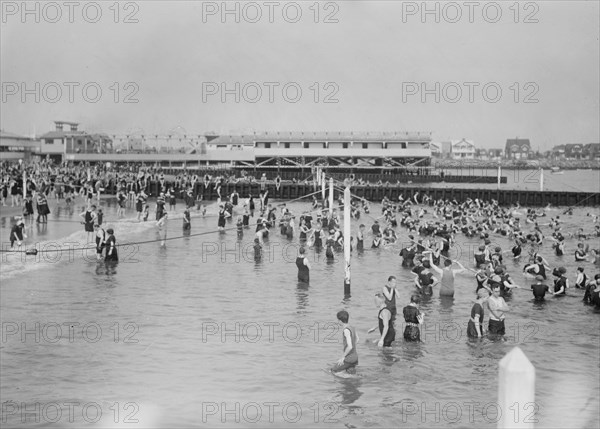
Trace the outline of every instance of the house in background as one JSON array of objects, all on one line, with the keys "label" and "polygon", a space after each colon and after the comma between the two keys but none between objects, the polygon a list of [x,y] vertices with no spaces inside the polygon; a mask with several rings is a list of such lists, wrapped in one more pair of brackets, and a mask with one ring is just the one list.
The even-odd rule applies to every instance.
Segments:
[{"label": "house in background", "polygon": [[583,152],[584,157],[589,159],[592,160],[600,160],[600,143],[591,143],[584,145]]},{"label": "house in background", "polygon": [[564,150],[565,158],[570,159],[581,159],[583,156],[583,151],[584,145],[580,144],[567,144],[564,146]]},{"label": "house in background", "polygon": [[503,149],[499,148],[495,148],[491,149],[488,149],[488,159],[494,160],[498,160],[502,158],[504,154],[504,153]]},{"label": "house in background", "polygon": [[487,149],[479,148],[478,147],[475,151],[475,158],[477,159],[486,160],[490,157],[489,156]]},{"label": "house in background", "polygon": [[527,159],[531,151],[531,144],[529,139],[522,139],[517,138],[513,139],[507,139],[505,149],[505,158],[512,159]]},{"label": "house in background", "polygon": [[[41,154],[61,162],[66,154],[94,153],[107,153],[112,152],[112,140],[107,134],[91,134],[77,129],[79,124],[74,122],[60,121],[55,121],[55,130],[46,133],[39,137],[41,141]],[[64,129],[66,125],[70,128],[68,130]]]},{"label": "house in background", "polygon": [[475,145],[472,140],[468,140],[464,138],[460,140],[451,140],[451,155],[453,159],[475,159],[476,149]]},{"label": "house in background", "polygon": [[556,159],[564,159],[565,157],[565,145],[556,145],[558,146],[554,146],[550,153],[551,158]]}]

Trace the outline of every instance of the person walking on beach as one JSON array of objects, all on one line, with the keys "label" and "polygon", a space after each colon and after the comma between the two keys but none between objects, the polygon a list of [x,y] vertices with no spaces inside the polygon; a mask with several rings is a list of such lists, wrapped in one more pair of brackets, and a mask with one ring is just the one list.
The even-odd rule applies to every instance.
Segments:
[{"label": "person walking on beach", "polygon": [[473,306],[471,310],[471,316],[468,322],[467,331],[467,335],[471,338],[478,338],[482,337],[483,333],[483,328],[484,312],[483,305],[485,301],[489,298],[489,291],[484,288],[477,290],[477,299]]},{"label": "person walking on beach", "polygon": [[349,315],[347,311],[343,310],[337,313],[337,318],[343,325],[343,354],[336,364],[331,370],[332,372],[337,373],[345,371],[349,374],[355,374],[358,363],[358,356],[356,348],[359,339],[354,327],[349,325]]},{"label": "person walking on beach", "polygon": [[105,244],[106,249],[105,262],[118,262],[118,254],[116,244],[116,239],[114,235],[114,231],[112,228],[108,228],[105,233],[109,234]]}]

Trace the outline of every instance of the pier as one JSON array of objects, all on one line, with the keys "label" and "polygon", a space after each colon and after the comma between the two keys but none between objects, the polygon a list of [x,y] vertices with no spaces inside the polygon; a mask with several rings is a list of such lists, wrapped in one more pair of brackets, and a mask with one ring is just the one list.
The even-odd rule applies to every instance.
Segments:
[{"label": "pier", "polygon": [[[600,193],[588,192],[539,191],[521,190],[468,189],[446,188],[426,188],[414,186],[396,185],[352,185],[353,193],[357,196],[372,201],[381,201],[385,195],[393,201],[398,199],[401,194],[409,198],[417,192],[426,193],[435,200],[441,198],[462,202],[468,199],[496,200],[502,206],[508,206],[518,203],[524,206],[545,206],[549,203],[555,206],[573,206],[577,205],[594,206],[600,206]],[[268,183],[265,187],[269,192],[270,197],[284,200],[300,198],[315,191],[314,184],[296,183],[282,183],[278,191],[274,184]],[[243,197],[249,195],[258,196],[261,191],[261,182],[239,182],[237,183],[224,183],[221,188],[221,195],[229,195],[235,190]],[[194,193],[202,195],[204,200],[216,200],[218,195],[212,182],[207,188],[199,181],[195,186]],[[158,182],[152,182],[149,186],[149,190],[152,196],[156,196],[160,190]]]}]

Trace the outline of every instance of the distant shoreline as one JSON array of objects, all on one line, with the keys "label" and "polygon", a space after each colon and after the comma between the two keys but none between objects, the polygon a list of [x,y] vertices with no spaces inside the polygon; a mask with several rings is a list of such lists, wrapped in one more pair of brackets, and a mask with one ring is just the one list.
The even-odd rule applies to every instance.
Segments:
[{"label": "distant shoreline", "polygon": [[560,160],[556,161],[548,160],[530,160],[524,161],[504,160],[479,160],[475,159],[461,160],[432,158],[431,165],[437,168],[455,168],[459,169],[472,168],[486,168],[495,169],[500,164],[503,169],[512,170],[518,170],[520,169],[527,170],[540,168],[549,169],[553,167],[558,167],[562,170],[585,170],[589,169],[596,170],[600,170],[600,161],[592,160]]}]

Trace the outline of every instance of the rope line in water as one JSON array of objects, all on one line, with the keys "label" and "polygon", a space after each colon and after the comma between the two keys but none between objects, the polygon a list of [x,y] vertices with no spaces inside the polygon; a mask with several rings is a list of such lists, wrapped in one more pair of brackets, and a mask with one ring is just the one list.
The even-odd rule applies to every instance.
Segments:
[{"label": "rope line in water", "polygon": [[[174,237],[154,239],[155,240],[148,240],[136,242],[122,243],[117,243],[115,247],[136,245],[153,243],[174,240],[185,238],[207,235],[233,230],[237,230],[237,225],[232,227],[208,231],[197,233],[178,236]],[[31,250],[20,250],[0,249],[0,253],[31,253]],[[278,205],[276,206],[282,206],[290,202],[300,200],[318,193],[314,192]],[[43,253],[50,253],[63,251],[63,249],[56,249],[38,250],[33,248],[37,251],[36,254]],[[87,247],[82,247],[81,250],[86,250],[95,249],[98,247],[94,245]],[[79,221],[61,220],[64,222],[68,222],[83,223]],[[127,220],[122,220],[120,221],[113,221],[116,222],[132,222]],[[318,211],[308,213],[315,213],[321,210],[316,210]]]}]

